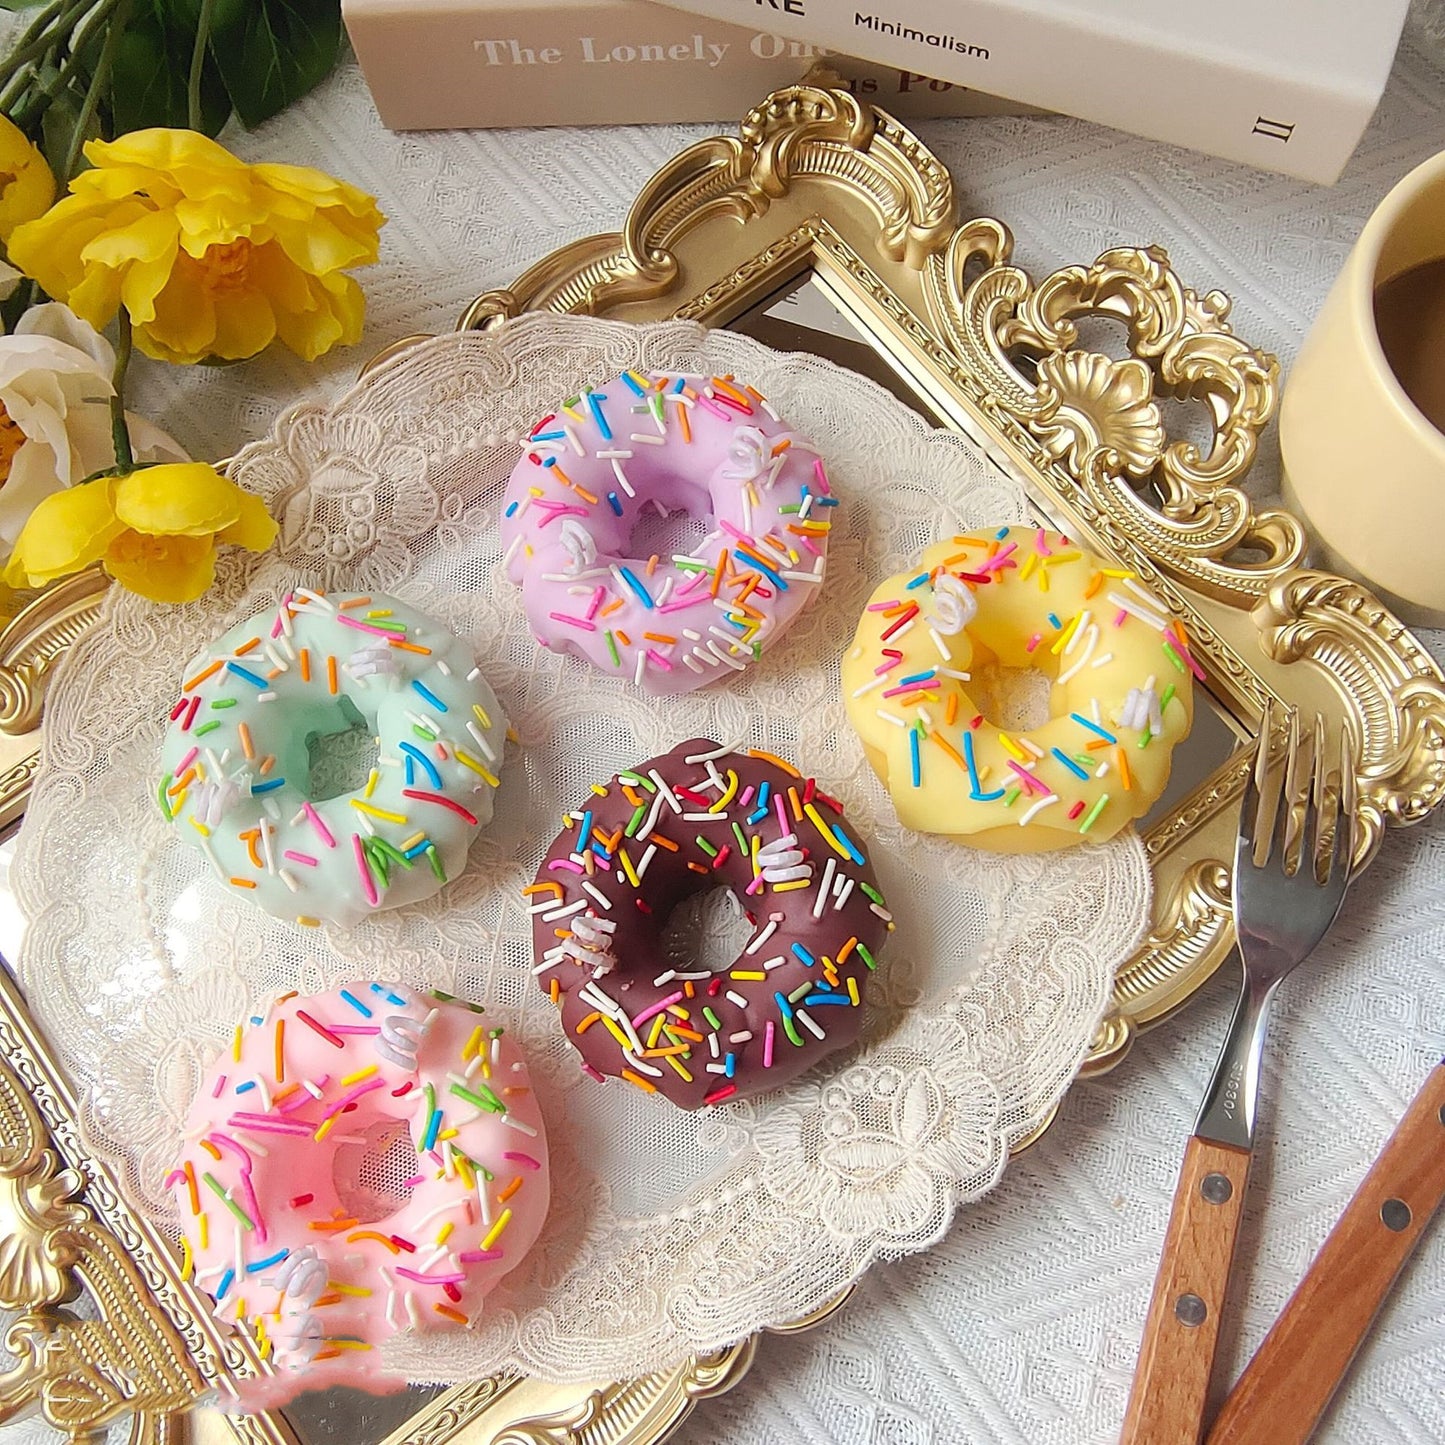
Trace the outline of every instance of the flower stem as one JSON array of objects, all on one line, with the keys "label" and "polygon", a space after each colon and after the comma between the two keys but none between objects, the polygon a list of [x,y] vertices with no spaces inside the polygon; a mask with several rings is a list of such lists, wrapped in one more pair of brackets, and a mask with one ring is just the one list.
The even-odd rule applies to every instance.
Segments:
[{"label": "flower stem", "polygon": [[20,39],[15,47],[0,64],[0,83],[7,82],[24,66],[41,57],[81,19],[91,10],[97,0],[78,0],[67,8],[63,0],[58,1],[45,8]]},{"label": "flower stem", "polygon": [[128,310],[122,304],[118,314],[118,335],[116,347],[116,362],[113,374],[113,394],[110,401],[113,443],[116,457],[116,475],[127,475],[135,466],[126,418],[124,392],[127,369],[131,358],[133,341],[133,328]]},{"label": "flower stem", "polygon": [[95,115],[101,95],[107,85],[115,54],[133,8],[133,0],[118,0],[110,21],[75,127],[61,172],[55,179],[62,190],[73,177],[80,159],[87,131]]},{"label": "flower stem", "polygon": [[[58,34],[52,35],[51,48],[40,58],[37,66],[19,72],[0,92],[0,110],[24,130],[33,117],[28,113],[37,107],[42,111],[59,96],[82,66],[86,47],[100,26],[117,7],[119,0],[100,0],[82,22],[74,28],[63,60],[58,60],[63,37]],[[43,78],[43,67],[48,63],[54,64],[53,74]]]},{"label": "flower stem", "polygon": [[197,28],[188,79],[187,94],[187,122],[190,129],[199,132],[203,131],[202,100],[201,89],[204,64],[211,31],[215,0],[201,0],[197,21]]}]

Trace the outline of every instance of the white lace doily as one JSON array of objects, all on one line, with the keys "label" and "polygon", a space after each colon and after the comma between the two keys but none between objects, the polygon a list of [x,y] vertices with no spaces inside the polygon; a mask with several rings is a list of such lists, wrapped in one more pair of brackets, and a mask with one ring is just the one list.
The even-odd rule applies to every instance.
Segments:
[{"label": "white lace doily", "polygon": [[[625,1378],[807,1313],[879,1259],[922,1249],[941,1237],[956,1207],[991,1188],[1012,1144],[1047,1116],[1078,1067],[1114,972],[1148,916],[1149,877],[1137,837],[1038,858],[982,855],[902,831],[842,715],[837,663],[872,584],[941,533],[1024,517],[1022,495],[959,435],[936,432],[873,384],[812,356],[779,356],[746,337],[675,323],[646,327],[534,316],[492,334],[446,335],[386,364],[331,406],[301,406],[237,458],[235,476],[267,499],[282,528],[273,553],[225,558],[215,592],[196,605],[165,610],[115,590],[95,631],[73,650],[51,687],[42,767],[19,844],[14,886],[30,925],[19,966],[27,997],[82,1093],[86,1135],[151,1210],[170,1212],[161,1188],[191,1091],[236,1021],[272,991],[319,989],[359,974],[443,987],[487,1004],[523,1036],[548,1122],[557,1192],[542,1243],[490,1300],[477,1328],[394,1344],[390,1361],[421,1381],[472,1378],[510,1365],[552,1378]],[[849,806],[900,922],[883,955],[861,1045],[784,1091],[698,1116],[582,1075],[531,972],[530,928],[520,895],[567,807],[615,769],[700,734],[758,745],[797,760]],[[433,902],[372,916],[350,933],[295,929],[224,893],[166,828],[151,800],[153,765],[180,668],[198,645],[296,584],[390,591],[431,611],[469,639],[516,727],[492,826],[473,845],[468,869]],[[521,431],[569,389],[632,366],[744,375],[820,445],[841,499],[825,592],[782,643],[737,683],[658,703],[643,702],[629,685],[538,649],[498,564],[497,509]]]}]

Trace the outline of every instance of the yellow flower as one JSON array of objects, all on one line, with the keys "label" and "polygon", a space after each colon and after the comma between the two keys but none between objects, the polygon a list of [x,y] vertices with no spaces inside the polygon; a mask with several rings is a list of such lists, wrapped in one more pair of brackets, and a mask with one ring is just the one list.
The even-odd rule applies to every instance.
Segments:
[{"label": "yellow flower", "polygon": [[16,227],[41,215],[50,207],[55,191],[54,177],[42,154],[9,119],[0,115],[0,242],[8,242]]},{"label": "yellow flower", "polygon": [[17,228],[10,242],[10,259],[49,292],[99,329],[124,305],[132,317],[137,347],[154,358],[184,363],[249,357],[278,339],[306,360],[359,339],[364,305],[361,289],[345,270],[376,261],[382,216],[371,196],[320,172],[297,166],[243,163],[215,142],[191,131],[156,128],[84,146],[92,167],[71,180],[70,193],[39,219]]},{"label": "yellow flower", "polygon": [[259,497],[241,489],[206,463],[191,462],[156,465],[122,476],[97,479],[47,496],[32,512],[17,541],[3,579],[11,586],[41,586],[98,562],[123,586],[155,602],[185,603],[202,595],[214,581],[216,544],[238,545],[259,553],[274,541],[278,528]]}]

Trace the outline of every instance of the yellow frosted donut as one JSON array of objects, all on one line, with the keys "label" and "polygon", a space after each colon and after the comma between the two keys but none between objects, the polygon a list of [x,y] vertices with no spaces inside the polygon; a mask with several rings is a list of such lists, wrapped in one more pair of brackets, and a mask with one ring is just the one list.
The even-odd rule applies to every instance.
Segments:
[{"label": "yellow frosted donut", "polygon": [[[1148,810],[1167,784],[1172,751],[1192,725],[1192,675],[1200,675],[1182,628],[1128,570],[1108,566],[1061,535],[1041,528],[1003,527],[932,545],[915,568],[888,578],[874,591],[841,668],[844,704],[871,763],[893,797],[900,820],[910,828],[1001,852],[1036,852],[1109,837]],[[983,716],[967,691],[976,672],[991,665],[1038,670],[1051,681],[1049,720],[1032,729],[1005,731]]]}]

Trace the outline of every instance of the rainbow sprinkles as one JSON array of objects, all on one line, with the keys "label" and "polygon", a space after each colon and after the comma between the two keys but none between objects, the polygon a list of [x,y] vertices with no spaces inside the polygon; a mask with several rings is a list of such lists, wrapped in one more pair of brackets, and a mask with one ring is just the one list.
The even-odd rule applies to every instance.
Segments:
[{"label": "rainbow sprinkles", "polygon": [[[508,722],[466,645],[432,619],[389,597],[294,589],[275,608],[232,629],[191,661],[170,716],[155,797],[162,814],[184,840],[202,853],[221,882],[274,915],[310,926],[327,919],[348,928],[370,911],[426,898],[462,869],[473,833],[490,820]],[[335,796],[317,796],[312,787],[312,741],[356,728],[374,736],[377,757],[361,787]]]},{"label": "rainbow sprinkles", "polygon": [[549,1202],[548,1154],[542,1119],[517,1045],[477,1007],[384,982],[357,982],[308,999],[285,993],[243,1022],[208,1073],[190,1109],[180,1161],[164,1182],[176,1201],[183,1228],[183,1272],[213,1295],[217,1317],[252,1332],[260,1353],[284,1374],[252,1385],[275,1404],[299,1390],[356,1382],[359,1373],[375,1371],[368,1352],[394,1331],[468,1326],[489,1290],[520,1261],[540,1233]]},{"label": "rainbow sprinkles", "polygon": [[[879,584],[863,613],[841,672],[847,714],[906,826],[999,851],[1041,851],[1109,837],[1147,811],[1168,782],[1172,749],[1192,725],[1192,682],[1204,676],[1182,627],[1130,569],[1109,566],[1059,534],[1041,528],[1005,527],[953,538],[926,549],[918,565]],[[1052,681],[1049,719],[1035,728],[1002,728],[985,717],[968,692],[978,673],[994,665],[1039,671]]]},{"label": "rainbow sprinkles", "polygon": [[[863,995],[893,921],[861,841],[843,816],[843,805],[783,760],[761,750],[738,751],[696,738],[594,787],[585,804],[572,810],[524,898],[532,914],[536,976],[560,1009],[563,1027],[593,1078],[609,1075],[689,1109],[710,1106],[780,1086],[858,1037]],[[679,901],[715,886],[730,890],[752,925],[752,935],[727,970],[677,970],[662,951],[661,932]]]},{"label": "rainbow sprinkles", "polygon": [[[573,653],[602,671],[628,678],[651,695],[676,695],[747,670],[782,633],[821,588],[837,499],[817,448],[784,421],[756,389],[728,376],[700,377],[630,371],[569,398],[531,429],[508,485],[501,526],[505,570],[521,588],[530,626],[542,647]],[[647,514],[686,513],[707,529],[705,538],[685,552],[637,554],[632,538]]]}]

